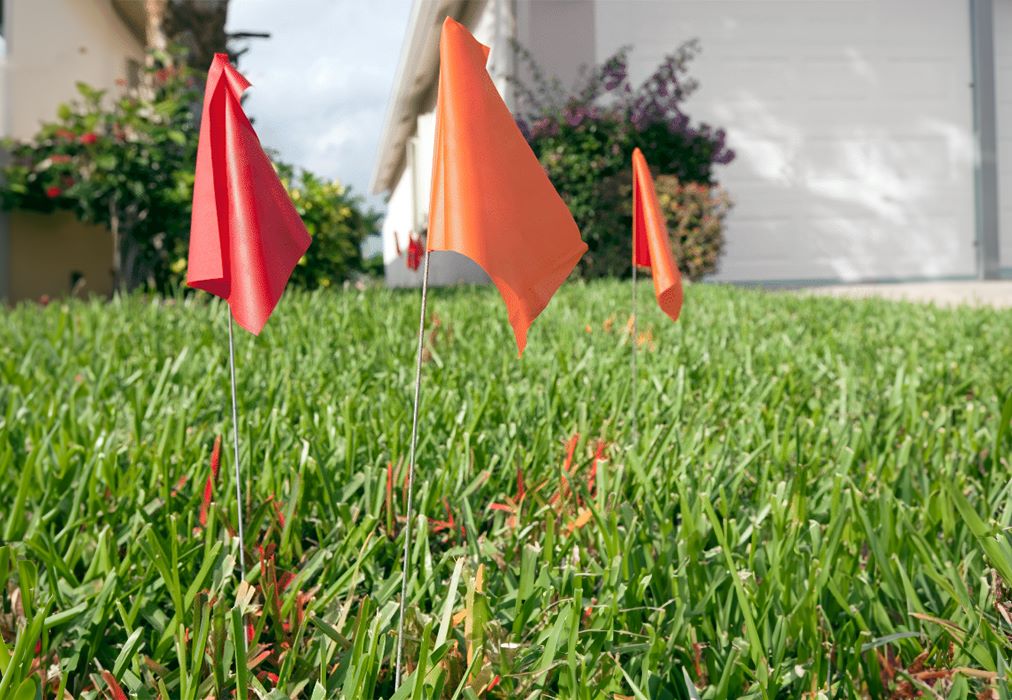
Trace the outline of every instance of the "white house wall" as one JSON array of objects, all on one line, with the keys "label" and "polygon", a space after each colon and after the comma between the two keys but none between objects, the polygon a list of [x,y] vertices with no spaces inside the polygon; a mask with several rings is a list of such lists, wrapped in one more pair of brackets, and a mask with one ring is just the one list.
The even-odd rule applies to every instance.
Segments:
[{"label": "white house wall", "polygon": [[996,74],[995,72],[997,119],[999,214],[1000,263],[1004,277],[1012,277],[1012,0],[994,0],[993,6]]},{"label": "white house wall", "polygon": [[[406,253],[409,231],[418,232],[427,228],[435,134],[435,112],[429,111],[417,115],[415,132],[408,147],[411,151],[395,188],[391,194],[382,230],[385,278],[388,287],[420,286],[423,270],[411,271],[406,264]],[[472,32],[478,40],[493,47],[490,65],[498,59],[499,71],[492,71],[501,94],[507,86],[503,73],[509,65],[503,58],[501,47],[507,35],[501,29],[501,22],[505,22],[508,5],[502,0],[490,0],[484,8]],[[480,267],[468,258],[452,252],[434,253],[430,264],[430,284],[434,286],[488,282],[488,277]],[[398,259],[394,233],[399,235],[402,256]]]},{"label": "white house wall", "polygon": [[[382,230],[385,282],[390,287],[420,287],[423,269],[410,270],[405,261],[410,232],[420,232],[427,222],[428,196],[431,179],[432,155],[434,136],[434,114],[428,113],[418,117],[419,128],[410,148],[414,149],[411,159],[412,166],[404,168],[397,183],[390,196]],[[440,252],[433,255],[430,267],[430,283],[434,286],[486,282],[487,277],[480,267],[465,257],[455,253]],[[398,241],[402,255],[397,253]]]},{"label": "white house wall", "polygon": [[413,163],[413,167],[415,171],[415,189],[416,209],[418,217],[418,228],[427,228],[431,189],[435,133],[435,111],[420,115],[417,119],[417,129],[414,144],[415,149]]},{"label": "white house wall", "polygon": [[383,253],[384,265],[389,266],[398,260],[398,244],[402,251],[407,247],[408,233],[412,229],[411,214],[411,199],[412,195],[408,171],[404,169],[394,189],[390,193],[386,208],[386,213],[382,227]]},{"label": "white house wall", "polygon": [[473,36],[481,43],[491,48],[487,65],[490,74],[499,92],[509,104],[509,87],[508,76],[512,73],[513,63],[513,51],[508,39],[512,34],[514,26],[513,9],[514,0],[488,0],[476,23],[471,29]]},{"label": "white house wall", "polygon": [[[725,127],[738,159],[716,172],[736,203],[728,224],[726,252],[717,279],[729,281],[815,281],[958,277],[975,275],[972,119],[969,13],[966,2],[950,0],[810,0],[801,3],[780,0],[704,1],[670,0],[663,2],[597,2],[595,28],[598,61],[627,44],[633,45],[631,71],[634,81],[641,80],[682,41],[698,36],[704,51],[689,70],[702,86],[686,105],[691,117]],[[997,0],[996,14],[1009,26],[1009,0]],[[1006,133],[1005,181],[1011,161]],[[1004,104],[1006,125],[1012,108],[1007,94]]]}]

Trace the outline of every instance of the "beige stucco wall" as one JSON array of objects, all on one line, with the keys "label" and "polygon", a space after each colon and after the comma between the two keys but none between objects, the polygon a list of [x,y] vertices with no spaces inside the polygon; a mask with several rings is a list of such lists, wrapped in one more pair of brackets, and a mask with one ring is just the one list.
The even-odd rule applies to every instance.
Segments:
[{"label": "beige stucco wall", "polygon": [[75,97],[77,81],[81,81],[97,87],[114,90],[118,79],[126,78],[128,59],[143,61],[143,48],[117,14],[108,0],[6,0],[7,71],[7,99],[11,102],[8,121],[9,135],[20,138],[30,137],[36,132],[40,122],[53,119],[59,104]]},{"label": "beige stucco wall", "polygon": [[[54,296],[65,295],[73,291],[80,295],[109,294],[112,289],[111,261],[112,257],[110,234],[103,227],[82,225],[68,211],[50,215],[25,212],[14,212],[9,215],[10,231],[10,300],[37,299],[43,295]],[[74,276],[83,278],[83,283],[72,289]]]},{"label": "beige stucco wall", "polygon": [[[0,0],[5,2],[6,59],[0,66],[4,75],[0,83],[0,113],[7,115],[2,124],[6,136],[29,138],[37,132],[40,122],[54,120],[59,104],[74,99],[78,80],[114,92],[117,80],[127,77],[128,59],[143,62],[143,46],[115,12],[110,0]],[[68,215],[50,216],[15,213],[8,216],[8,268],[6,272],[8,300],[15,301],[45,294],[56,296],[69,293],[72,272],[83,272],[89,280],[85,288],[92,293],[108,293],[112,287],[109,273],[112,246],[109,232],[80,224]]]}]

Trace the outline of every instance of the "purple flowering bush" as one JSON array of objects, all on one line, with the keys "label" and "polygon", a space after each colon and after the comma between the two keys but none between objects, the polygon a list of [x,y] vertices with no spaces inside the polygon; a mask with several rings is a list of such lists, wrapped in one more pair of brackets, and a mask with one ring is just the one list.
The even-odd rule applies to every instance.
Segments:
[{"label": "purple flowering bush", "polygon": [[694,207],[701,202],[705,209],[690,220],[707,222],[707,226],[685,227],[686,217],[677,214],[677,201],[668,211],[675,249],[682,252],[678,264],[691,280],[715,271],[722,246],[721,223],[731,203],[717,184],[713,168],[732,162],[736,154],[727,146],[725,130],[703,123],[694,123],[683,109],[685,101],[699,86],[687,73],[688,64],[700,52],[698,41],[690,40],[671,53],[642,84],[634,88],[628,76],[628,48],[623,48],[598,67],[585,72],[573,90],[565,91],[558,81],[548,79],[526,49],[514,46],[531,77],[514,81],[518,125],[574,216],[590,249],[577,270],[584,277],[627,275],[631,267],[631,209],[630,192],[632,150],[641,147],[656,175],[663,175],[681,196],[686,185],[692,184]]}]

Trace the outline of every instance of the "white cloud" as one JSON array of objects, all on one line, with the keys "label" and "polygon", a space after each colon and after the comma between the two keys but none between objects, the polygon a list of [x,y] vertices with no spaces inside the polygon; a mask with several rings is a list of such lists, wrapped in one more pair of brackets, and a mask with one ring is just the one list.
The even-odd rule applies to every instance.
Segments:
[{"label": "white cloud", "polygon": [[[411,0],[231,0],[227,27],[229,31],[271,32],[271,39],[250,39],[250,50],[240,58],[239,68],[252,83],[245,106],[265,147],[276,151],[283,160],[346,183],[365,196],[375,162],[382,125],[410,9]],[[381,200],[371,196],[368,201],[378,206]]]}]

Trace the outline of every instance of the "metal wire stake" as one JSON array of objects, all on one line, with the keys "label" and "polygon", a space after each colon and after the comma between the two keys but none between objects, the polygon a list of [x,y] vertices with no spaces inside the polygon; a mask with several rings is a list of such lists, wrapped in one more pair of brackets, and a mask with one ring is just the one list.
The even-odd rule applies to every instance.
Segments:
[{"label": "metal wire stake", "polygon": [[[240,583],[246,579],[246,556],[243,552],[243,543],[247,540],[243,535],[243,485],[239,467],[239,410],[236,398],[236,346],[232,339],[232,327],[234,323],[231,309],[228,313],[229,319],[229,370],[232,375],[232,445],[235,451],[236,473],[236,514],[239,519],[239,567]],[[246,638],[246,628],[244,624],[243,629],[243,648],[249,650],[250,640]],[[245,614],[243,618],[245,623]]]},{"label": "metal wire stake", "polygon": [[410,446],[405,531],[402,570],[401,593],[398,627],[395,675],[395,689],[400,687],[402,674],[402,659],[404,643],[404,626],[406,605],[412,522],[413,494],[413,483],[417,441],[423,346],[429,272],[430,253],[426,250],[424,257],[420,315],[418,337],[411,441]]},{"label": "metal wire stake", "polygon": [[637,302],[637,266],[634,259],[632,270],[632,337],[631,368],[631,424],[634,447],[638,442],[637,415],[638,411],[637,398],[637,355],[638,333]]},{"label": "metal wire stake", "polygon": [[231,390],[232,412],[234,455],[238,523],[239,555],[241,579],[245,578],[243,508],[239,450],[239,441],[236,380],[235,359],[233,335],[233,326],[234,322],[231,313],[228,311],[228,325],[229,359],[231,379]]}]

